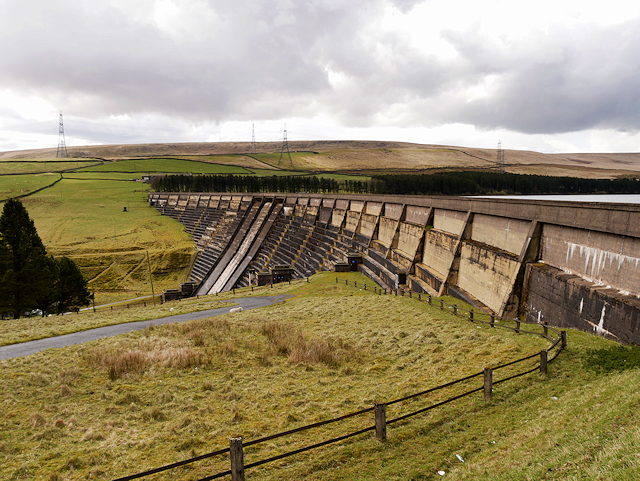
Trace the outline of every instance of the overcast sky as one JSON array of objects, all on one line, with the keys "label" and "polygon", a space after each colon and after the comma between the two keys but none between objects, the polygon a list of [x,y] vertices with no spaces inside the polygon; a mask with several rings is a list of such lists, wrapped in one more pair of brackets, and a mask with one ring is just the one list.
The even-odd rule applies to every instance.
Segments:
[{"label": "overcast sky", "polygon": [[290,140],[391,140],[495,148],[499,139],[505,149],[528,149],[546,152],[640,152],[640,2],[610,0],[603,2],[540,0],[535,2],[428,0],[269,0],[0,0],[0,151],[58,146],[58,113],[63,112],[67,146],[151,142],[250,141],[254,125],[256,141],[281,141],[285,122]]}]

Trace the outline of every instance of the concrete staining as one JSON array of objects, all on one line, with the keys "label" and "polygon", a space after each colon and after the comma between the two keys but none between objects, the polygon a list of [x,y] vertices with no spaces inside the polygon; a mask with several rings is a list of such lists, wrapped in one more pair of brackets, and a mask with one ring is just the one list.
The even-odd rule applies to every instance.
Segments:
[{"label": "concrete staining", "polygon": [[640,315],[640,205],[578,203],[572,202],[405,196],[244,194],[167,194],[151,193],[148,202],[165,214],[180,220],[194,237],[199,253],[193,267],[192,280],[199,283],[203,292],[219,292],[249,284],[249,275],[280,265],[292,265],[295,277],[304,277],[347,261],[356,250],[362,257],[361,272],[386,289],[400,288],[434,295],[453,294],[501,317],[526,316],[529,320],[580,329],[623,342],[640,344],[640,330],[636,328]]}]

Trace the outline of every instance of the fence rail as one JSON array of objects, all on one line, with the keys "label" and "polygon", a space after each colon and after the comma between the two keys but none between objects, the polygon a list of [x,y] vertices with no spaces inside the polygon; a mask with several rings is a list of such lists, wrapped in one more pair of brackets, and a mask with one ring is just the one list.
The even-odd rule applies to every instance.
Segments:
[{"label": "fence rail", "polygon": [[[509,318],[497,318],[493,315],[481,311],[467,310],[445,302],[440,298],[435,298],[438,302],[435,307],[449,310],[455,315],[473,322],[487,324],[494,328],[504,328],[520,333],[539,336],[552,342],[548,349],[497,366],[453,381],[396,399],[392,400],[334,418],[318,422],[253,440],[243,443],[242,438],[231,438],[229,447],[143,472],[119,478],[113,481],[127,481],[137,479],[229,453],[231,469],[219,472],[203,478],[197,481],[207,481],[231,475],[232,481],[244,481],[246,470],[324,446],[342,441],[372,431],[376,431],[376,438],[383,443],[386,439],[386,426],[402,421],[479,392],[484,391],[484,400],[492,400],[493,386],[538,371],[546,374],[548,363],[553,361],[566,346],[566,331],[559,331],[545,324],[540,324]],[[259,444],[371,413],[375,412],[375,424],[310,445],[246,464],[244,462],[244,448]],[[387,407],[424,396],[471,381],[483,376],[483,386],[471,388],[425,407],[387,419],[386,414]],[[533,366],[498,380],[493,379],[493,373],[537,358]],[[375,285],[372,290],[379,295],[404,295],[404,291],[388,291]],[[522,324],[530,324],[542,326],[542,332],[522,329]],[[434,297],[427,295],[418,294],[418,299],[434,306]],[[366,290],[372,286],[360,285]],[[409,290],[408,295],[412,298],[414,294]],[[353,282],[354,287],[358,287],[358,282]],[[349,285],[349,281],[345,279],[345,285]],[[551,333],[555,333],[556,337],[552,337]],[[549,358],[549,352],[554,354]]]}]

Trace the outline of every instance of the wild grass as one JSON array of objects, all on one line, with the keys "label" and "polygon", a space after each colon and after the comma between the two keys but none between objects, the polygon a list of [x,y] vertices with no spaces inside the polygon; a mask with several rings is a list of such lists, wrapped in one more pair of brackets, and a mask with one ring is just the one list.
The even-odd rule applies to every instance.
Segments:
[{"label": "wild grass", "polygon": [[227,306],[234,306],[234,302],[222,302],[223,299],[232,299],[233,296],[218,297],[210,296],[197,299],[191,299],[163,304],[158,303],[154,306],[151,300],[147,300],[147,305],[134,305],[130,308],[119,308],[111,311],[109,308],[97,309],[95,313],[91,310],[82,311],[77,314],[68,314],[63,316],[33,317],[24,317],[15,320],[7,319],[0,321],[0,346],[57,336],[105,326],[160,318],[175,315]]},{"label": "wild grass", "polygon": [[58,180],[59,176],[58,174],[38,174],[34,175],[12,175],[0,176],[0,200],[3,200],[22,195],[27,194],[45,186],[49,185]]},{"label": "wild grass", "polygon": [[[271,307],[187,323],[172,324],[0,363],[1,415],[0,448],[6,480],[58,476],[62,479],[111,479],[227,446],[230,437],[241,435],[248,440],[350,412],[434,386],[544,348],[547,341],[470,323],[413,298],[377,295],[342,283],[336,284],[333,274],[320,274],[305,282],[282,286],[297,294],[295,298]],[[484,403],[481,393],[388,428],[388,442],[382,445],[368,435],[247,471],[247,479],[439,479],[438,469],[455,479],[632,479],[638,474],[639,416],[640,393],[631,387],[640,381],[638,369],[604,375],[585,369],[587,350],[610,347],[612,343],[583,333],[569,332],[569,350],[552,363],[547,376],[535,373],[494,387],[494,401]],[[351,421],[337,430],[329,427],[245,450],[247,463],[372,424],[372,418]],[[169,473],[176,480],[197,479],[228,468],[225,457]],[[388,407],[389,417],[417,409],[441,398],[435,397]],[[360,285],[369,282],[357,274],[343,274]]]},{"label": "wild grass", "polygon": [[83,172],[129,172],[152,173],[199,173],[222,174],[250,174],[250,172],[241,167],[236,166],[191,160],[187,160],[172,158],[152,158],[148,159],[131,159],[112,162],[97,166],[89,167],[80,170]]},{"label": "wild grass", "polygon": [[[147,204],[148,185],[137,182],[65,179],[53,187],[23,200],[49,253],[55,256],[66,255],[73,259],[89,281],[89,287],[96,292],[96,302],[100,304],[124,298],[131,298],[151,293],[151,280],[158,292],[168,288],[174,288],[185,279],[187,266],[195,252],[192,241],[180,223],[161,215]],[[150,280],[147,251],[149,256],[152,277]]]},{"label": "wild grass", "polygon": [[60,159],[53,158],[51,159],[39,159],[17,160],[4,160],[0,161],[0,174],[39,174],[65,171],[95,165],[101,161],[97,160],[69,161],[60,161]]}]

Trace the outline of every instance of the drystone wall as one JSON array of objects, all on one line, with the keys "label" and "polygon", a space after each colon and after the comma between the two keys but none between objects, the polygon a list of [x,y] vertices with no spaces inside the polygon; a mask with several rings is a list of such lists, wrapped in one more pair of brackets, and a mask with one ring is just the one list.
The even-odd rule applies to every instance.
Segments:
[{"label": "drystone wall", "polygon": [[640,304],[640,206],[631,205],[412,196],[316,195],[310,194],[286,195],[270,194],[248,195],[151,193],[148,202],[160,211],[181,221],[193,236],[199,255],[193,267],[192,280],[200,285],[199,293],[210,293],[246,285],[260,272],[281,265],[292,265],[294,276],[302,277],[362,258],[359,270],[386,289],[408,289],[433,295],[452,294],[500,316],[525,316],[529,319],[564,327],[578,328],[624,342],[640,344],[639,320]]}]

